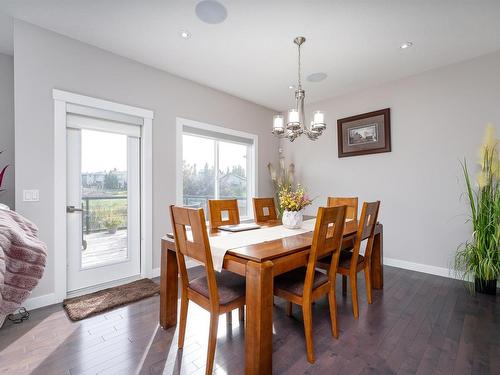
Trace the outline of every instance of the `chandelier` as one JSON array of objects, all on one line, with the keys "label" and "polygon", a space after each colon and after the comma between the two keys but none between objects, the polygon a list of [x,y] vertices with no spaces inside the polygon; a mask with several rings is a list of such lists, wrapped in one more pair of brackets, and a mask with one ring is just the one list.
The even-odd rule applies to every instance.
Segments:
[{"label": "chandelier", "polygon": [[295,92],[296,106],[288,111],[288,116],[286,126],[285,125],[284,116],[280,114],[273,116],[273,128],[272,133],[279,138],[286,138],[291,142],[304,133],[311,140],[315,140],[321,135],[323,130],[326,128],[324,112],[320,111],[315,111],[313,115],[313,119],[310,123],[310,127],[305,124],[304,104],[305,92],[302,88],[301,83],[301,45],[306,41],[305,37],[298,36],[294,39],[294,43],[298,46],[298,84]]}]

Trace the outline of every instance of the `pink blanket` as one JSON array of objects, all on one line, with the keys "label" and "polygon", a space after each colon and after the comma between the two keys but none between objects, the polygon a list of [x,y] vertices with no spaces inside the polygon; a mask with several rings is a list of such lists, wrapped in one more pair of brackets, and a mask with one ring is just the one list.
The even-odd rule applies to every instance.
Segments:
[{"label": "pink blanket", "polygon": [[33,223],[14,211],[0,209],[0,327],[5,316],[15,311],[28,297],[43,275],[46,262],[46,245],[37,237],[38,229]]}]

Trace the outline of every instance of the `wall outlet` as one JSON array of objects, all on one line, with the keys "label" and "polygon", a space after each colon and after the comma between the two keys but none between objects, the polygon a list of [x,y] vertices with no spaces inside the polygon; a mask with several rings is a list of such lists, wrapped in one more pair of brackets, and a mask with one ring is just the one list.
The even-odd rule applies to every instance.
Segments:
[{"label": "wall outlet", "polygon": [[33,190],[23,190],[23,201],[39,201],[39,190],[37,189]]}]

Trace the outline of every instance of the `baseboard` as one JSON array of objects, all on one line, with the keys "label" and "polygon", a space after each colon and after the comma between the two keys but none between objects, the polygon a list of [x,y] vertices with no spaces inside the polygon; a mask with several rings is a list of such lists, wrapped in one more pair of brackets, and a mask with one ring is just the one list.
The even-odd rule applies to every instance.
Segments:
[{"label": "baseboard", "polygon": [[[156,268],[152,269],[151,276],[151,278],[160,277],[161,273],[161,270],[159,266],[158,268]],[[187,260],[186,265],[186,266],[188,269],[200,265],[201,263],[191,260]]]},{"label": "baseboard", "polygon": [[444,267],[440,267],[418,263],[412,262],[391,258],[384,257],[383,260],[384,265],[392,266],[394,267],[411,270],[424,273],[445,277],[450,278],[456,278],[454,274],[453,270]]},{"label": "baseboard", "polygon": [[22,305],[23,308],[24,306],[27,310],[31,310],[43,307],[62,302],[62,300],[55,294],[57,293],[49,293],[49,294],[28,298]]},{"label": "baseboard", "polygon": [[[455,273],[452,269],[447,268],[428,265],[389,258],[384,257],[383,261],[384,265],[393,266],[399,268],[406,269],[429,274],[450,278],[455,279],[460,279]],[[500,280],[497,280],[497,288],[500,288]],[[468,280],[473,281],[473,277],[469,277]]]},{"label": "baseboard", "polygon": [[151,276],[152,278],[159,277],[161,273],[160,268],[159,266],[158,268],[156,268],[152,269]]},{"label": "baseboard", "polygon": [[[43,307],[48,306],[53,304],[62,303],[63,299],[67,297],[74,297],[83,294],[91,293],[92,292],[114,286],[140,279],[140,276],[136,276],[124,279],[116,280],[112,282],[93,287],[82,289],[75,292],[69,292],[66,297],[60,297],[55,293],[51,293],[35,297],[31,297],[22,303],[21,307],[24,307],[28,310],[32,310]],[[159,268],[153,270],[153,275],[157,269],[159,274]]]}]

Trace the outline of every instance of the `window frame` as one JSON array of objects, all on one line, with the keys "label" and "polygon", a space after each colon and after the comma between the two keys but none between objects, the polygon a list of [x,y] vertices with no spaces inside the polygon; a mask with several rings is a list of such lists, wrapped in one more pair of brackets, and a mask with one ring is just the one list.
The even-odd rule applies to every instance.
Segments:
[{"label": "window frame", "polygon": [[[248,146],[247,161],[247,175],[251,180],[247,187],[247,216],[240,216],[241,221],[253,219],[252,198],[258,195],[258,164],[257,160],[258,154],[258,135],[223,127],[182,118],[176,118],[176,204],[182,206],[183,202],[183,175],[182,171],[183,153],[183,141],[182,137],[184,134],[188,135],[201,137],[230,143],[243,144],[239,142],[225,139],[195,134],[188,131],[184,131],[183,127],[186,126],[202,130],[205,130],[226,135],[244,138],[251,140],[253,144],[244,144]],[[215,160],[214,168],[217,173],[215,192],[217,195],[218,173],[218,142],[214,142],[215,148]],[[208,219],[208,212],[204,214]]]}]

